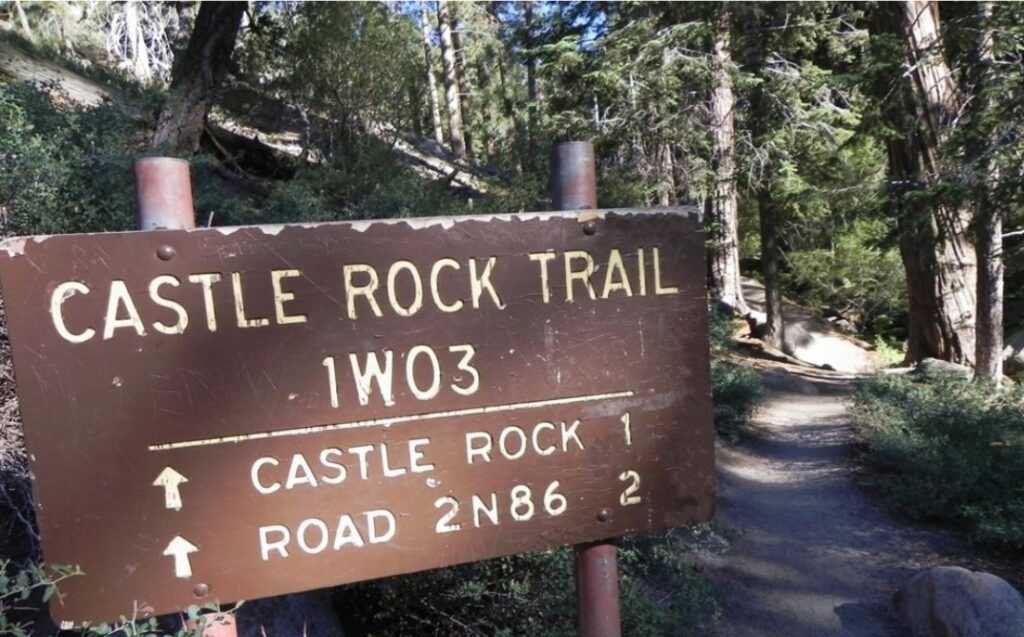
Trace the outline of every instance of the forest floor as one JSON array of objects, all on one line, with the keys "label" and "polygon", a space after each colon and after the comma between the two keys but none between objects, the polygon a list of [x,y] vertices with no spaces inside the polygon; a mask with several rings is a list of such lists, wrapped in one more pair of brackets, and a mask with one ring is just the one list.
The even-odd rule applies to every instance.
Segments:
[{"label": "forest floor", "polygon": [[936,565],[959,565],[974,570],[986,570],[1013,581],[1012,566],[970,547],[949,532],[900,519],[864,485],[864,473],[857,463],[857,440],[846,409],[852,384],[849,378],[823,379],[817,369],[801,378],[803,392],[770,390],[741,443],[718,448],[719,497],[716,519],[735,535],[729,550],[713,568],[712,576],[724,593],[725,609],[714,633],[720,637],[754,637],[768,635],[792,637],[836,635],[870,637],[901,634],[890,616],[891,598],[897,587],[916,571]]}]

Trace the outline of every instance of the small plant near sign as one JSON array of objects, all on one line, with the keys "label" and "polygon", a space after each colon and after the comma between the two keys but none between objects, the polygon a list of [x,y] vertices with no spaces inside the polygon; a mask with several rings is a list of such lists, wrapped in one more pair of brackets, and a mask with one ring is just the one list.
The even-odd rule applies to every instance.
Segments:
[{"label": "small plant near sign", "polygon": [[[126,637],[202,637],[206,628],[222,623],[231,623],[233,614],[222,610],[218,604],[190,605],[182,615],[184,627],[173,631],[167,630],[157,618],[140,619],[136,617],[129,618],[123,616],[116,622],[96,624],[86,624],[79,627],[84,637],[103,637],[109,635],[116,635]],[[233,605],[235,610],[240,607],[241,603]]]},{"label": "small plant near sign", "polygon": [[[34,618],[38,617],[39,606],[61,596],[59,586],[64,581],[84,574],[78,566],[41,563],[19,568],[9,560],[2,560],[0,564],[0,637],[27,637],[37,633]],[[219,604],[191,605],[182,615],[183,623],[193,626],[171,631],[162,626],[157,618],[122,617],[116,622],[83,625],[74,627],[85,637],[101,637],[115,634],[125,637],[200,637],[206,627],[229,620],[230,614],[221,610]]]},{"label": "small plant near sign", "polygon": [[0,562],[0,637],[23,637],[32,633],[32,622],[20,619],[19,615],[26,612],[35,612],[35,603],[29,599],[37,596],[44,604],[58,593],[58,584],[67,579],[82,574],[78,567],[56,564],[33,564],[21,569],[15,569],[9,559]]}]

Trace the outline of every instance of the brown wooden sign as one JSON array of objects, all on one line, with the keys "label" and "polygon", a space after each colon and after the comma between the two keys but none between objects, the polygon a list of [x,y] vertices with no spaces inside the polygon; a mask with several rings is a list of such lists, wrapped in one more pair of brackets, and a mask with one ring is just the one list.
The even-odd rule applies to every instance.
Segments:
[{"label": "brown wooden sign", "polygon": [[0,271],[46,561],[80,565],[85,575],[66,581],[64,601],[51,603],[56,619],[78,622],[167,613],[198,603],[262,597],[708,520],[715,500],[702,230],[692,209],[521,214],[500,216],[16,238],[3,243]]}]

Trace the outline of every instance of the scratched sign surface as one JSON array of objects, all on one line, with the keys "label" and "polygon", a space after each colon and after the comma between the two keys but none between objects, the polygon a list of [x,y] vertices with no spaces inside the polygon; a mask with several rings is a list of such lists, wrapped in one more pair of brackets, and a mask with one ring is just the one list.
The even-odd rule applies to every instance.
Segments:
[{"label": "scratched sign surface", "polygon": [[714,487],[703,237],[698,217],[687,208],[647,211],[600,211],[378,222],[98,234],[8,240],[1,248],[0,272],[46,561],[79,565],[85,574],[64,583],[64,600],[50,603],[56,619],[75,622],[167,613],[198,603],[251,599],[707,520],[713,512]]}]

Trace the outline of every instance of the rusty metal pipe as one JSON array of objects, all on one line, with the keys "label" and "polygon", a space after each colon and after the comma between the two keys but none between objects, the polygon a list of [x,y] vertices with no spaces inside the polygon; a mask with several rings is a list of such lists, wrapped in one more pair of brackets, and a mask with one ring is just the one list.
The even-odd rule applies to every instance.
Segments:
[{"label": "rusty metal pipe", "polygon": [[191,229],[195,227],[195,222],[189,164],[186,160],[164,157],[137,158],[134,162],[138,224],[139,230],[170,229]]},{"label": "rusty metal pipe", "polygon": [[576,546],[576,574],[579,633],[581,637],[621,637],[621,624],[619,604],[619,586],[617,570],[617,547],[610,543],[594,543]]},{"label": "rusty metal pipe", "polygon": [[[617,549],[613,543],[599,542],[576,546],[576,573],[578,626],[580,637],[621,637],[621,628],[617,566]],[[551,155],[551,193],[554,208],[562,210],[591,209],[597,207],[596,164],[592,143],[575,141],[558,144],[553,147]]]},{"label": "rusty metal pipe", "polygon": [[558,144],[553,147],[551,154],[551,190],[553,206],[556,210],[570,210],[595,208],[597,204],[596,177],[596,166],[593,145],[589,142],[572,141]]},{"label": "rusty metal pipe", "polygon": [[[137,158],[134,162],[138,229],[143,230],[172,229],[195,229],[195,222],[189,162],[181,159],[162,157]],[[239,637],[235,618],[230,612],[218,615],[208,615],[209,620],[203,629],[203,637]],[[187,630],[194,631],[198,628],[197,622],[187,619],[182,622]]]}]

